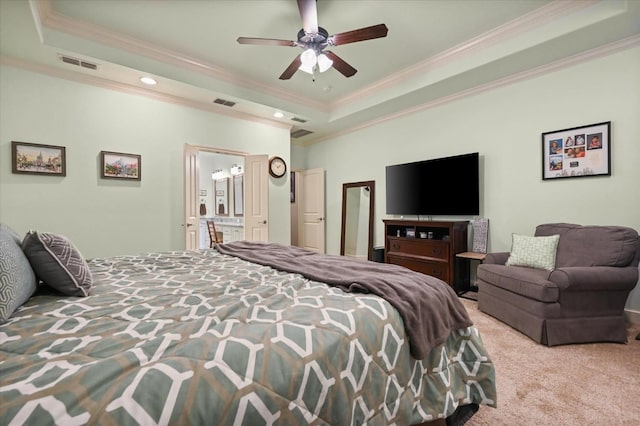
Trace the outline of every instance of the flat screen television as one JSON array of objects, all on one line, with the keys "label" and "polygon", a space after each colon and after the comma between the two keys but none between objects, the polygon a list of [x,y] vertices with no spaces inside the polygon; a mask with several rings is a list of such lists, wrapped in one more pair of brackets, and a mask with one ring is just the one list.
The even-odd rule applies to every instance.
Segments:
[{"label": "flat screen television", "polygon": [[479,215],[479,153],[472,153],[409,163],[386,166],[386,213],[398,215]]}]

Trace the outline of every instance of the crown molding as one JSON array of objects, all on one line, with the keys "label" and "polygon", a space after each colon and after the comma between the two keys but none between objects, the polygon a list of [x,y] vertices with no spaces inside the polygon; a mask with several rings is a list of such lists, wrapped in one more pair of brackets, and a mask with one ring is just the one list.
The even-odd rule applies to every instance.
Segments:
[{"label": "crown molding", "polygon": [[582,9],[587,8],[598,2],[594,0],[569,0],[558,2],[552,2],[478,36],[424,60],[358,91],[352,93],[335,101],[331,105],[331,109],[337,109],[357,100],[371,96],[384,90],[410,80],[435,69],[457,61],[495,45],[507,41],[536,28]]},{"label": "crown molding", "polygon": [[241,77],[206,61],[127,36],[80,20],[71,18],[54,10],[51,0],[29,0],[37,3],[36,9],[40,26],[65,33],[92,40],[100,44],[124,50],[137,55],[143,56],[184,69],[196,72],[252,90],[258,91],[277,98],[326,113],[371,96],[436,68],[441,67],[504,41],[508,40],[539,26],[579,10],[592,6],[598,0],[568,0],[552,2],[474,38],[431,57],[364,88],[330,103],[317,101],[262,83]]},{"label": "crown molding", "polygon": [[389,114],[349,128],[345,129],[305,142],[291,142],[299,146],[308,146],[348,134],[416,113],[424,111],[471,96],[492,90],[563,69],[585,62],[605,57],[618,52],[634,48],[640,47],[640,35],[635,35],[597,48],[521,72],[487,83],[443,97],[434,100],[429,102]]},{"label": "crown molding", "polygon": [[[312,104],[305,98],[295,97],[288,100],[324,111],[329,111],[360,98],[370,96],[400,82],[408,80],[437,67],[445,65],[522,34],[527,31],[598,3],[594,0],[568,0],[552,2],[475,38],[432,57],[348,96],[342,98],[330,105],[319,103]],[[429,109],[470,96],[534,77],[640,45],[640,36],[633,36],[626,39],[509,76],[402,110],[350,127],[325,134],[320,133],[306,141],[291,140],[294,145],[307,146],[338,137],[405,116]],[[225,71],[187,56],[151,45],[69,18],[54,11],[50,0],[29,0],[43,26],[84,37],[89,36],[98,42],[112,45],[146,56],[151,52],[160,60],[180,67],[215,76],[220,73],[229,77],[232,83],[237,84],[241,80]],[[275,121],[211,104],[193,101],[177,96],[164,94],[83,74],[62,70],[56,67],[32,63],[15,58],[0,57],[0,63],[97,86],[145,96],[158,100],[279,127],[291,129],[292,125]],[[266,94],[281,98],[280,91],[261,90]]]},{"label": "crown molding", "polygon": [[[427,110],[474,95],[562,69],[584,62],[607,56],[622,51],[640,46],[640,34],[541,66],[506,77],[419,105],[377,118],[349,128],[327,134],[316,139],[308,141],[292,141],[292,144],[299,146],[308,146],[345,135],[406,116]],[[235,118],[264,124],[280,128],[291,129],[292,125],[236,111],[217,105],[192,101],[181,97],[165,94],[142,88],[112,81],[52,66],[40,64],[0,54],[0,65],[13,67],[89,85],[136,95],[143,96],[156,100],[206,111]]]}]

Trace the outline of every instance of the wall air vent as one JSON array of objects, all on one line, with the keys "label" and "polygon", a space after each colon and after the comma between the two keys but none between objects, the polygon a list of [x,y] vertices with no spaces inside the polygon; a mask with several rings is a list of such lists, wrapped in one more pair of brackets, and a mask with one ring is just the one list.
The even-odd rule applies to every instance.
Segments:
[{"label": "wall air vent", "polygon": [[213,103],[222,105],[230,107],[232,107],[237,103],[235,102],[234,102],[219,98],[216,98],[213,102]]},{"label": "wall air vent", "polygon": [[59,55],[60,60],[65,63],[93,70],[97,70],[98,69],[98,65],[97,64],[85,61],[75,58],[63,55]]},{"label": "wall air vent", "polygon": [[296,138],[296,139],[310,134],[314,132],[305,129],[301,129],[293,130],[293,128],[290,134],[290,135],[292,138]]},{"label": "wall air vent", "polygon": [[307,120],[297,117],[292,117],[291,120],[294,121],[302,123],[306,123],[307,121]]}]

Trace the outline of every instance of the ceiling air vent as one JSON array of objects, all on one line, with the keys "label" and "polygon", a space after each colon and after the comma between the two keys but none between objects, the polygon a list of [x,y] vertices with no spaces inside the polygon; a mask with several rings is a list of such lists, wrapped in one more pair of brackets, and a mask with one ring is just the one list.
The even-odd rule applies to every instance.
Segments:
[{"label": "ceiling air vent", "polygon": [[313,132],[308,130],[302,129],[298,129],[296,130],[291,132],[290,135],[292,138],[296,138],[296,139],[307,135],[313,133]]},{"label": "ceiling air vent", "polygon": [[306,123],[307,121],[307,120],[297,117],[292,117],[291,120],[294,121],[302,123]]},{"label": "ceiling air vent", "polygon": [[85,61],[75,58],[63,55],[59,55],[59,59],[60,58],[62,62],[73,65],[93,70],[97,70],[98,69],[98,65],[97,64]]},{"label": "ceiling air vent", "polygon": [[92,63],[83,61],[80,62],[81,68],[82,67],[94,70],[97,70],[98,67],[97,64]]},{"label": "ceiling air vent", "polygon": [[219,98],[216,98],[213,102],[213,103],[222,105],[230,107],[232,107],[237,103],[235,102],[234,102]]}]

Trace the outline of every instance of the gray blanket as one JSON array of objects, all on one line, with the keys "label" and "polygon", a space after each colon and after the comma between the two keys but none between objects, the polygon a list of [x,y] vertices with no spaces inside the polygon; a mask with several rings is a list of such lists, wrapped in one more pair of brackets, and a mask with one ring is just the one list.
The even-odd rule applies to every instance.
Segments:
[{"label": "gray blanket", "polygon": [[437,278],[415,272],[401,266],[359,260],[347,257],[321,254],[293,246],[261,242],[238,241],[225,244],[217,244],[216,248],[219,252],[287,272],[298,273],[312,280],[323,282],[340,288],[348,292],[371,293],[383,298],[398,310],[403,319],[410,346],[412,356],[418,359],[424,359],[432,348],[442,343],[452,331],[473,325],[466,310],[450,286]]}]

